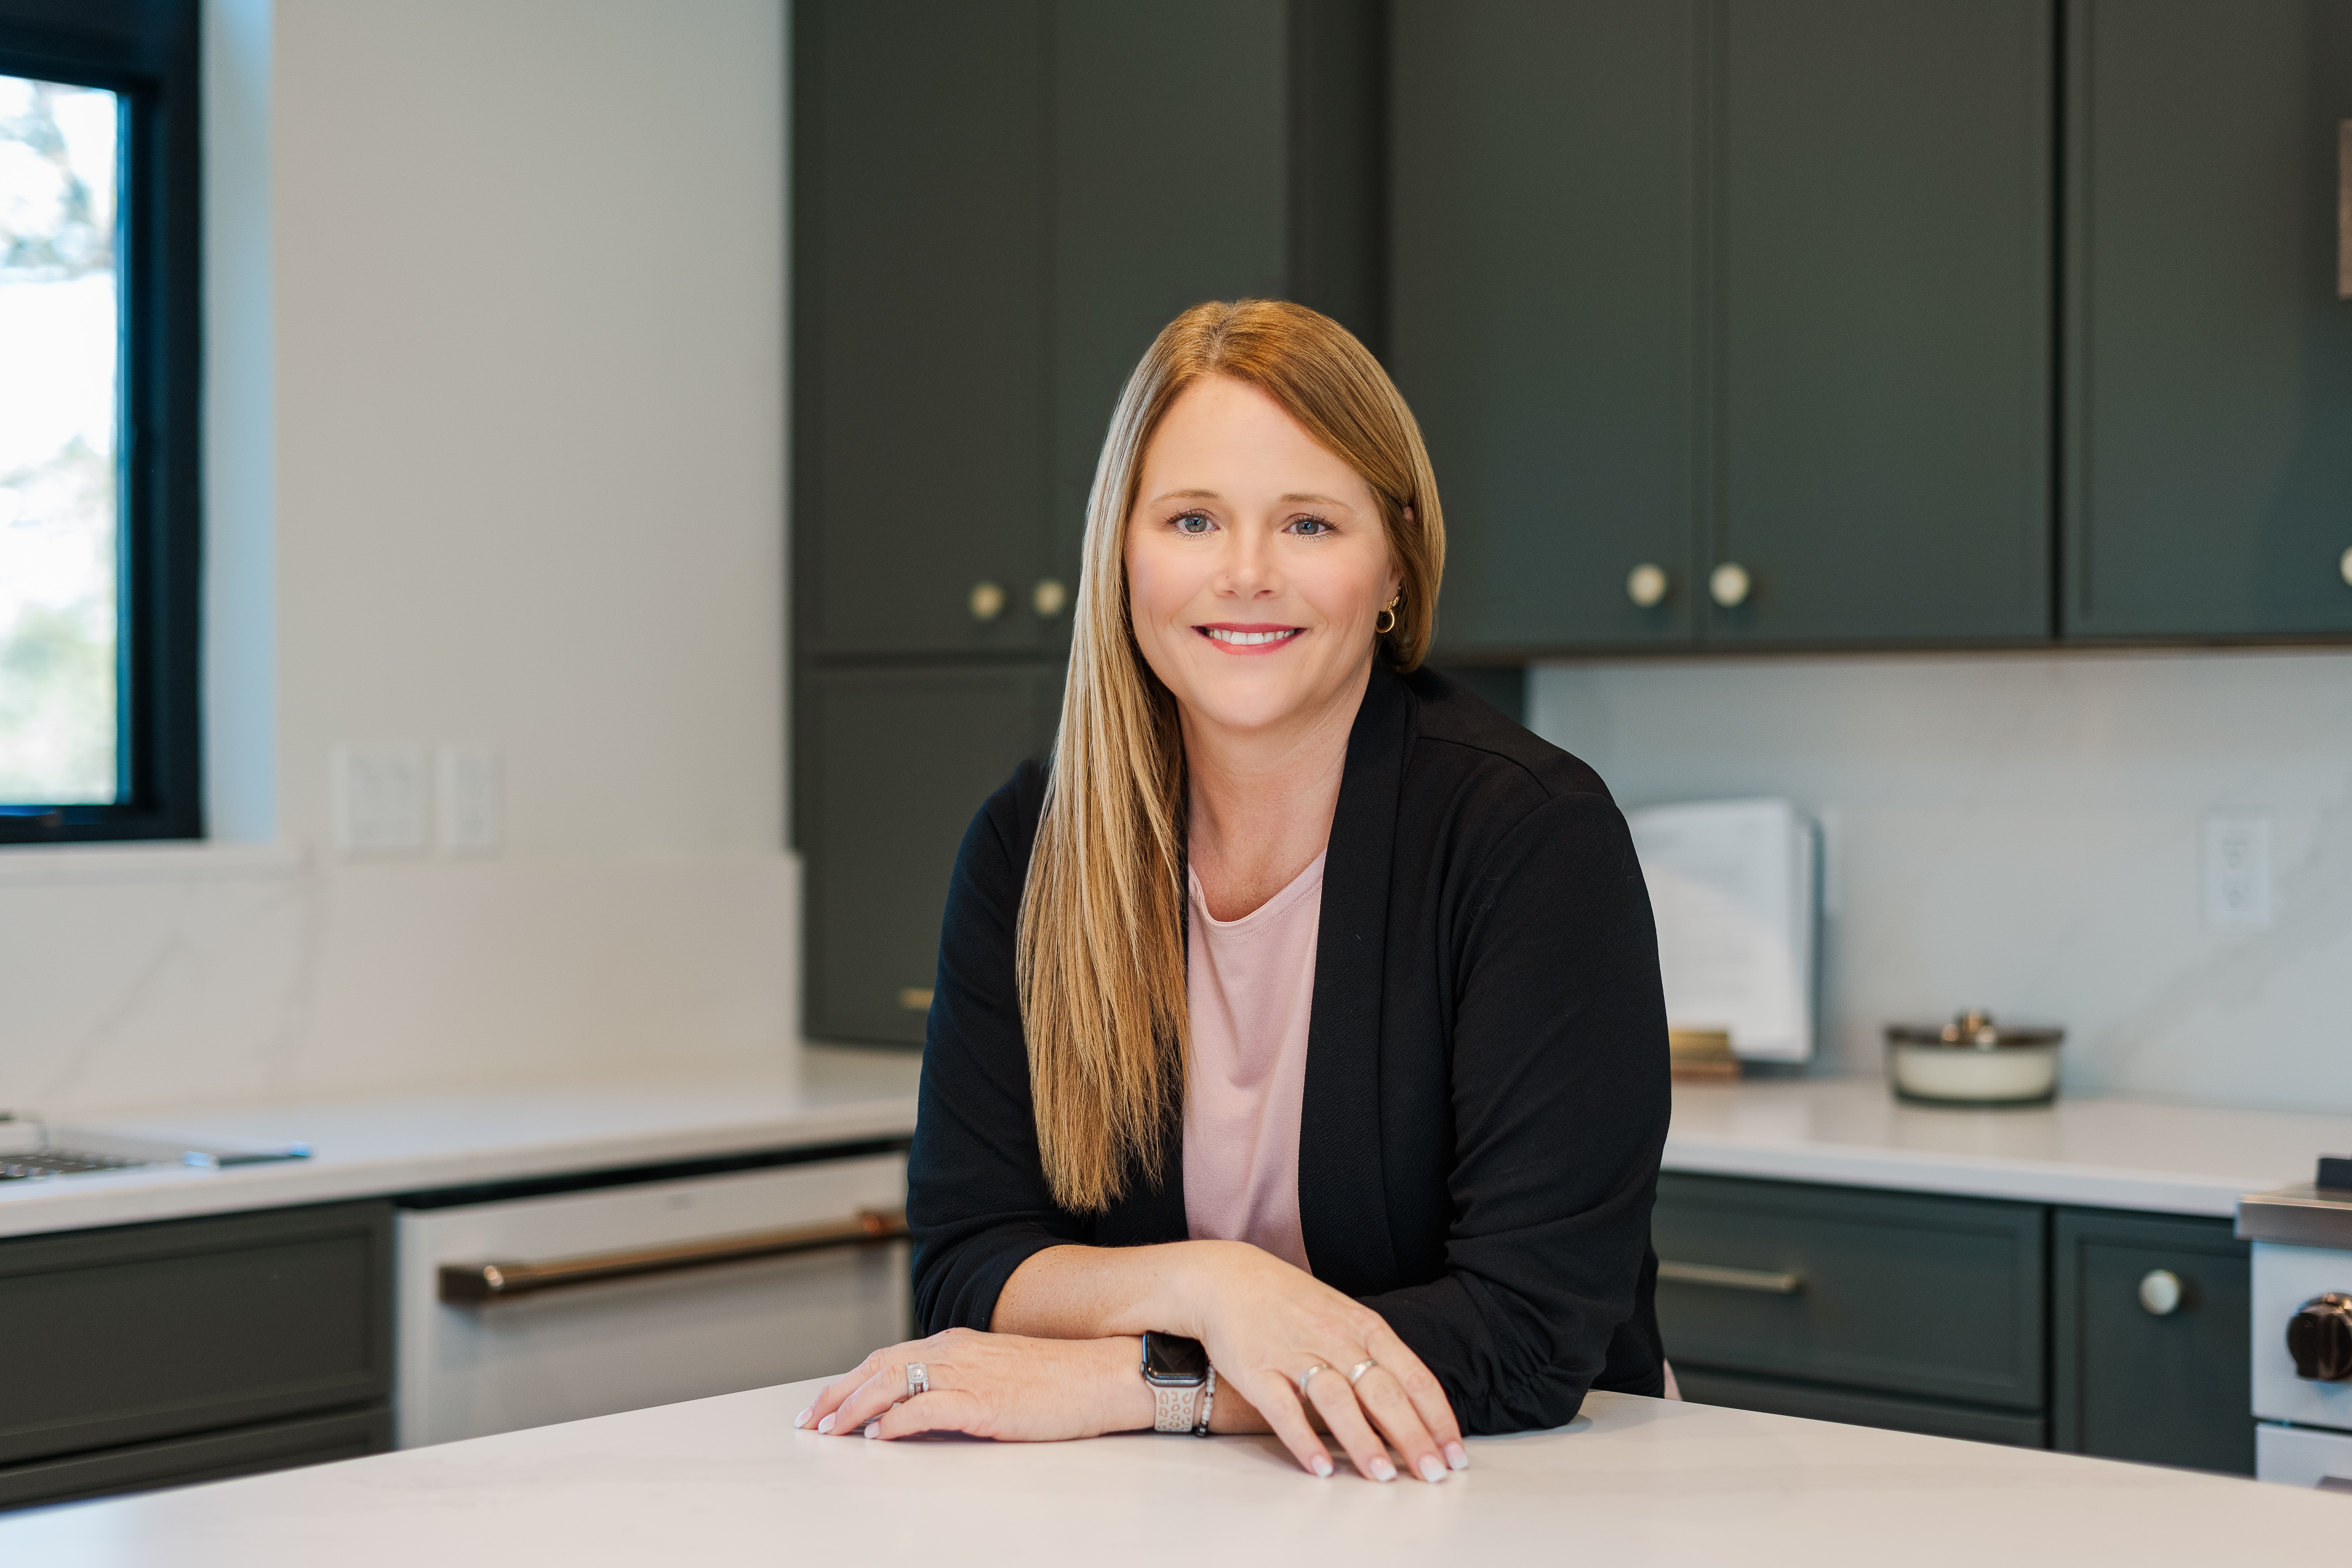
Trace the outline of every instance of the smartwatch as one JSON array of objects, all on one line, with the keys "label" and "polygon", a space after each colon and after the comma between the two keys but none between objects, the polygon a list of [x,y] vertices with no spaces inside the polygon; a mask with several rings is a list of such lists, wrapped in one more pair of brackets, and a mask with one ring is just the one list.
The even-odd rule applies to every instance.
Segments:
[{"label": "smartwatch", "polygon": [[1141,1375],[1154,1395],[1154,1431],[1163,1433],[1189,1433],[1207,1436],[1216,1377],[1203,1346],[1197,1340],[1147,1331],[1142,1337]]}]

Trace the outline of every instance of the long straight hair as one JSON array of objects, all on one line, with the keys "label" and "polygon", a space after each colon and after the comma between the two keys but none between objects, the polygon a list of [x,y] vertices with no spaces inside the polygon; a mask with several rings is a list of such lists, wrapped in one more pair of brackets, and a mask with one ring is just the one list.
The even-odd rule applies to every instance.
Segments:
[{"label": "long straight hair", "polygon": [[1115,410],[1089,495],[1073,639],[1057,740],[1019,916],[1016,966],[1041,1159],[1055,1200],[1070,1212],[1099,1212],[1124,1195],[1138,1173],[1155,1180],[1180,1120],[1185,1087],[1188,1021],[1183,904],[1184,755],[1176,700],[1147,665],[1132,629],[1124,543],[1147,447],[1170,405],[1195,380],[1222,375],[1259,389],[1363,479],[1375,496],[1402,584],[1392,630],[1377,634],[1378,655],[1399,672],[1417,668],[1428,646],[1444,557],[1444,525],[1433,474],[1415,420],[1381,365],[1348,331],[1322,314],[1291,302],[1247,300],[1196,305],[1162,330],[1129,379]]}]

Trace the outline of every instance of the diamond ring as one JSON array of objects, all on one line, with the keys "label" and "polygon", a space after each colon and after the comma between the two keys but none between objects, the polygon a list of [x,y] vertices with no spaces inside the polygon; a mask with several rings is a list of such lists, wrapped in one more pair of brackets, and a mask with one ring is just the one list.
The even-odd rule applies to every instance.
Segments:
[{"label": "diamond ring", "polygon": [[927,1364],[920,1363],[908,1363],[905,1369],[908,1398],[930,1392]]}]

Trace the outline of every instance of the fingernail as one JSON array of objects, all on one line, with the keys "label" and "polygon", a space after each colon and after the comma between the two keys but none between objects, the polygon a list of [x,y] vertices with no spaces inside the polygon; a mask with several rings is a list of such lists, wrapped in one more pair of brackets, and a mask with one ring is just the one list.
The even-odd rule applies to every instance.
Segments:
[{"label": "fingernail", "polygon": [[806,1426],[810,1415],[810,1410],[805,1408],[796,1415],[793,1424],[795,1429],[803,1428]]},{"label": "fingernail", "polygon": [[1418,1468],[1423,1481],[1433,1483],[1444,1480],[1449,1473],[1434,1455],[1424,1455],[1419,1462]]},{"label": "fingernail", "polygon": [[1314,1474],[1322,1479],[1328,1479],[1333,1473],[1334,1468],[1329,1457],[1318,1453],[1311,1460],[1311,1468]]},{"label": "fingernail", "polygon": [[1382,1482],[1393,1481],[1397,1473],[1392,1463],[1384,1458],[1373,1459],[1371,1466],[1373,1479]]},{"label": "fingernail", "polygon": [[862,1434],[864,1437],[870,1440],[878,1437],[878,1421],[870,1421],[862,1427]]},{"label": "fingernail", "polygon": [[831,1434],[835,1421],[835,1415],[830,1414],[819,1420],[816,1430],[821,1434]]},{"label": "fingernail", "polygon": [[1464,1446],[1458,1442],[1449,1442],[1445,1447],[1447,1462],[1454,1470],[1463,1470],[1468,1468],[1469,1461]]}]

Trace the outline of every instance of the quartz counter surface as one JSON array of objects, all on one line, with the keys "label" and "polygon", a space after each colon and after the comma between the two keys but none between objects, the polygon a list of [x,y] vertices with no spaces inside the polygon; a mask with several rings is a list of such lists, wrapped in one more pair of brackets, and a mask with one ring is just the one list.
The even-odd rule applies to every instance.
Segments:
[{"label": "quartz counter surface", "polygon": [[793,1430],[791,1420],[818,1385],[812,1382],[176,1491],[0,1516],[0,1561],[91,1568],[289,1568],[558,1563],[566,1568],[642,1568],[648,1563],[799,1563],[1022,1564],[1332,1563],[1362,1565],[1585,1562],[1622,1568],[1665,1563],[1952,1568],[2126,1562],[2138,1567],[2338,1559],[2352,1521],[2352,1499],[2212,1476],[1628,1396],[1595,1394],[1570,1427],[1470,1442],[1471,1468],[1438,1485],[1306,1477],[1270,1439],[1126,1436],[1056,1445],[999,1445],[950,1438],[882,1444]]},{"label": "quartz counter surface", "polygon": [[2240,1195],[2310,1180],[2320,1153],[2352,1153],[2352,1116],[2185,1106],[2110,1099],[2066,1099],[2044,1106],[2005,1109],[1942,1108],[1897,1102],[1883,1081],[1857,1078],[1675,1084],[1673,1119],[1663,1163],[1668,1170],[2212,1216],[2232,1215]]}]

